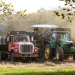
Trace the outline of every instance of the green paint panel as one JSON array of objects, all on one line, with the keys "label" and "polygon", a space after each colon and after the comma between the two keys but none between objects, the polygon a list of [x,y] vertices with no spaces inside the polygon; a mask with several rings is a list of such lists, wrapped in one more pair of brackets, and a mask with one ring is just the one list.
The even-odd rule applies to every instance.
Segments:
[{"label": "green paint panel", "polygon": [[70,53],[74,53],[75,51],[75,49],[70,49]]},{"label": "green paint panel", "polygon": [[49,44],[50,42],[51,48],[54,48],[54,45],[52,41],[48,41]]}]

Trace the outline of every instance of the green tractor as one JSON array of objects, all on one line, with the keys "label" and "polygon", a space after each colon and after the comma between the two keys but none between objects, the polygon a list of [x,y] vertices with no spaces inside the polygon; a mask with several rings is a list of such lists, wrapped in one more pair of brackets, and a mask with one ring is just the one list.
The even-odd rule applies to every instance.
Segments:
[{"label": "green tractor", "polygon": [[[43,57],[44,56],[46,60],[51,59],[53,59],[53,57],[56,57],[56,60],[59,61],[63,61],[65,59],[69,59],[69,56],[73,56],[74,61],[75,59],[75,48],[73,46],[73,42],[69,39],[71,39],[71,32],[70,28],[61,28],[57,26],[51,25],[34,25],[31,27],[37,28],[41,28],[39,29],[43,28],[47,28],[46,31],[48,28],[48,31],[46,35],[46,36],[45,38],[42,34],[38,34],[39,36],[40,37],[35,36],[35,38],[33,35],[34,41],[33,39],[34,45],[36,45],[39,49],[38,56],[41,57]],[[43,31],[42,33],[44,34]]]}]

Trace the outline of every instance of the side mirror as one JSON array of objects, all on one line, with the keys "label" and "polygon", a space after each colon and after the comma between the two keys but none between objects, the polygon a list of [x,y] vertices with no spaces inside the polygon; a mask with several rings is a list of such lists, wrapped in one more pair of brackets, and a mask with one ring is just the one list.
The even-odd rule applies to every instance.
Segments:
[{"label": "side mirror", "polygon": [[33,39],[35,38],[31,37],[31,41],[33,41]]}]

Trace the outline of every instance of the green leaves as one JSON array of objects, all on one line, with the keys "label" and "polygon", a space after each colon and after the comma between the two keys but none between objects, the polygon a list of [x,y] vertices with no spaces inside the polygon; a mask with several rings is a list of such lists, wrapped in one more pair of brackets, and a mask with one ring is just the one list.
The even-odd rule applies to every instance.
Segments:
[{"label": "green leaves", "polygon": [[[65,6],[67,7],[63,8],[63,10],[61,12],[59,8],[59,12],[55,11],[55,13],[58,17],[59,13],[62,17],[62,19],[65,19],[66,16],[68,16],[67,18],[69,19],[68,21],[72,22],[71,18],[70,20],[68,17],[70,16],[74,17],[72,16],[75,16],[75,0],[70,1],[72,0],[65,0]],[[62,12],[65,11],[64,13]]]},{"label": "green leaves", "polygon": [[73,15],[70,13],[68,13],[68,15]]},{"label": "green leaves", "polygon": [[25,12],[28,10],[26,9],[23,11],[21,10],[16,13],[19,15],[21,15],[24,19],[27,14]]},{"label": "green leaves", "polygon": [[67,9],[67,11],[70,11],[70,9]]},{"label": "green leaves", "polygon": [[13,7],[13,5],[10,6]]},{"label": "green leaves", "polygon": [[60,16],[59,13],[60,12],[54,11],[54,13],[58,16]]},{"label": "green leaves", "polygon": [[26,13],[27,9],[26,9],[23,11],[15,12],[15,10],[13,8],[13,4],[11,3],[7,4],[4,2],[1,1],[3,0],[0,0],[0,14],[4,14],[4,16],[2,15],[0,15],[0,21],[1,19],[4,20],[4,17],[7,16],[8,18],[9,20],[9,18],[12,19],[12,17],[10,17],[14,14],[17,14],[22,16],[24,18],[27,14]]},{"label": "green leaves", "polygon": [[72,0],[74,4],[75,0]]},{"label": "green leaves", "polygon": [[7,4],[3,3],[4,6]]},{"label": "green leaves", "polygon": [[70,17],[68,15],[68,20],[66,21],[72,22]]},{"label": "green leaves", "polygon": [[71,7],[73,4],[70,4]]},{"label": "green leaves", "polygon": [[[53,12],[58,16],[60,16],[59,12],[55,11]],[[65,15],[62,13],[61,15],[63,20],[65,17]]]},{"label": "green leaves", "polygon": [[65,17],[65,15],[63,14],[61,14],[63,20]]}]

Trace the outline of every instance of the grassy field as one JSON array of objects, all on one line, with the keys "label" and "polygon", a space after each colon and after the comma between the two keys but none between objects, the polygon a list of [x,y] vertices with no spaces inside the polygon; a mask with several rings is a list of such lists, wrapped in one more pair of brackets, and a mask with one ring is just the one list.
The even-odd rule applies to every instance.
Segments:
[{"label": "grassy field", "polygon": [[52,62],[50,61],[40,62],[42,63],[36,62],[27,62],[29,63],[17,62],[12,63],[10,62],[2,62],[4,61],[0,62],[0,75],[75,75],[75,62],[73,61],[74,62],[69,61],[71,62],[67,61],[61,62],[54,62],[56,61]]}]

